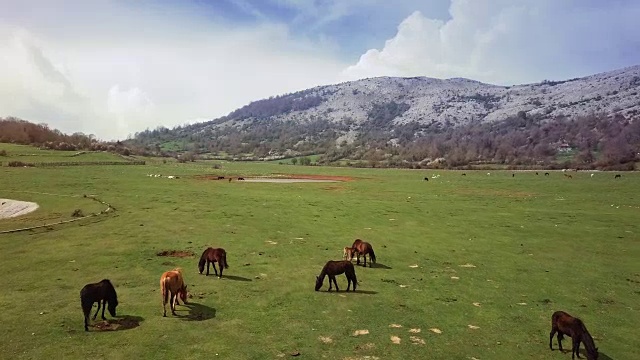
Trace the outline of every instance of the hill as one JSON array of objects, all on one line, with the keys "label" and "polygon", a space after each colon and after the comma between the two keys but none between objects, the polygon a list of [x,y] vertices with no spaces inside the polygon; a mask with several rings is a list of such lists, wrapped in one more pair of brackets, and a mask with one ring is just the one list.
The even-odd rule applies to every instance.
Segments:
[{"label": "hill", "polygon": [[[640,116],[640,65],[574,79],[513,86],[498,86],[460,78],[442,80],[424,77],[402,78],[380,77],[320,87],[255,101],[220,118],[210,121],[172,129],[162,128],[137,133],[129,143],[157,151],[188,151],[233,159],[269,160],[320,153],[319,163],[343,163],[347,161],[360,164],[365,160],[367,166],[441,166],[452,167],[487,162],[516,165],[537,164],[557,164],[575,160],[577,153],[583,155],[577,165],[601,166],[603,161],[610,164],[631,163],[640,143],[632,133],[638,130],[633,121]],[[605,160],[598,157],[614,139],[625,138],[622,151],[625,156]],[[573,131],[582,128],[580,137],[576,138]]]}]

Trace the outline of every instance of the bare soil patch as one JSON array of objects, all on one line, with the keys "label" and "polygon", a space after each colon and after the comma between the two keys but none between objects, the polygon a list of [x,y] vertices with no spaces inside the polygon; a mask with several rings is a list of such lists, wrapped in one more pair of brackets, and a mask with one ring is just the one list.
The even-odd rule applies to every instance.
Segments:
[{"label": "bare soil patch", "polygon": [[353,336],[357,336],[362,335],[369,334],[369,330],[363,329],[365,330],[356,330],[353,334]]},{"label": "bare soil patch", "polygon": [[143,318],[132,316],[126,316],[121,318],[115,319],[110,319],[93,324],[92,327],[100,331],[115,331],[126,330],[138,327],[142,319]]},{"label": "bare soil patch", "polygon": [[401,338],[397,336],[391,336],[390,339],[391,340],[393,344],[400,344],[401,342]]},{"label": "bare soil patch", "polygon": [[325,344],[329,344],[333,342],[333,339],[331,337],[323,336],[319,336],[318,338],[321,342]]},{"label": "bare soil patch", "polygon": [[180,258],[191,257],[195,255],[193,252],[186,250],[164,250],[162,251],[161,251],[156,254],[157,256],[168,257],[178,257]]}]

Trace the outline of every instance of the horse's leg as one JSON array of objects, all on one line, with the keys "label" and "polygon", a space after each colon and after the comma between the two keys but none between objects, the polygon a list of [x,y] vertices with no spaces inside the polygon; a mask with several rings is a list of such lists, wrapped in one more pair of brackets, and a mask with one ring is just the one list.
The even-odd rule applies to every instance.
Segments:
[{"label": "horse's leg", "polygon": [[574,352],[579,359],[581,358],[579,353],[580,341],[581,343],[580,339],[576,339],[575,341],[572,337],[572,348],[573,346],[572,355]]},{"label": "horse's leg", "polygon": [[98,300],[98,307],[93,317],[93,320],[95,320],[101,307],[101,300]]},{"label": "horse's leg", "polygon": [[207,258],[206,264],[207,262],[207,267],[206,276],[210,275],[209,274],[209,270],[210,262]]},{"label": "horse's leg", "polygon": [[556,326],[552,326],[552,329],[550,333],[549,347],[552,351],[553,349],[552,344],[552,340],[554,336],[557,331],[557,327]]},{"label": "horse's leg", "polygon": [[84,325],[85,331],[89,331],[88,328],[89,319],[91,310],[91,305],[90,305],[87,307],[84,303],[82,304],[83,308],[84,320]]},{"label": "horse's leg", "polygon": [[105,316],[105,312],[107,305],[107,301],[105,298],[102,303],[102,315],[101,313],[102,320],[106,320]]},{"label": "horse's leg", "polygon": [[170,296],[171,309],[172,315],[177,316],[176,312],[175,311],[175,302],[177,297],[177,293],[175,294],[172,292]]},{"label": "horse's leg", "polygon": [[363,259],[364,261],[363,266],[366,267],[367,258],[367,254],[363,254]]},{"label": "horse's leg", "polygon": [[213,263],[212,261],[212,266],[214,270],[216,276],[220,276],[218,274],[217,268],[216,270],[216,265],[215,260]]},{"label": "horse's leg", "polygon": [[348,283],[348,286],[346,291],[348,292],[350,288],[352,280],[350,276],[348,275],[346,275]]},{"label": "horse's leg", "polygon": [[561,342],[563,339],[563,334],[562,332],[558,330],[557,333],[557,339],[560,351],[563,352],[562,344]]},{"label": "horse's leg", "polygon": [[337,277],[333,276],[333,281],[335,285],[336,291],[336,292],[339,291],[339,290],[336,278]]},{"label": "horse's leg", "polygon": [[168,291],[166,291],[162,294],[163,300],[163,317],[166,317],[166,306],[168,298]]},{"label": "horse's leg", "polygon": [[332,284],[332,277],[331,275],[327,276],[329,277],[329,287],[327,291],[331,291],[333,285]]},{"label": "horse's leg", "polygon": [[220,274],[219,278],[222,278],[222,275],[224,267],[221,265],[220,268]]}]

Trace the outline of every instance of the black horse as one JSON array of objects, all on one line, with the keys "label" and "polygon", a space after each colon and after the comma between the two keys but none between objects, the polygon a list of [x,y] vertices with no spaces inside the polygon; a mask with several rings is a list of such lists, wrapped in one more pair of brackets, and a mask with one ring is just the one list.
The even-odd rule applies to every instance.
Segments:
[{"label": "black horse", "polygon": [[354,266],[350,260],[334,261],[329,260],[324,266],[319,276],[316,277],[315,291],[318,291],[322,287],[325,276],[329,276],[329,287],[328,291],[330,291],[332,287],[332,281],[337,291],[339,291],[335,276],[344,273],[347,278],[348,283],[347,292],[353,283],[353,291],[356,291],[357,282],[358,284]]},{"label": "black horse", "polygon": [[106,320],[104,313],[106,307],[113,318],[116,317],[116,307],[118,304],[117,295],[115,289],[109,279],[104,279],[97,283],[91,283],[84,286],[80,292],[81,303],[84,315],[84,325],[85,331],[89,331],[88,329],[89,317],[93,303],[98,302],[98,308],[92,319],[95,320],[102,304],[102,319]]}]

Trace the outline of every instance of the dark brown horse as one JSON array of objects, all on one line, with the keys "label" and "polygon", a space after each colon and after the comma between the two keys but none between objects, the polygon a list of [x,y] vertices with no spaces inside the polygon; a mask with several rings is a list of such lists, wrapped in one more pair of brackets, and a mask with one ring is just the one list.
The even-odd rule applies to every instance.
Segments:
[{"label": "dark brown horse", "polygon": [[102,304],[102,319],[106,320],[104,313],[106,307],[113,318],[116,316],[116,308],[118,304],[117,295],[112,283],[108,279],[104,279],[97,283],[91,283],[84,286],[80,292],[81,304],[84,315],[84,325],[85,331],[88,331],[89,317],[93,303],[98,302],[98,308],[92,319],[95,320]]},{"label": "dark brown horse", "polygon": [[[208,247],[202,254],[198,265],[200,274],[204,272],[205,262],[207,268],[206,275],[209,276],[209,268],[210,264],[212,265],[216,276],[222,277],[223,270],[226,268],[229,268],[226,258],[226,251],[221,248],[216,248]],[[214,262],[218,262],[220,268],[220,272],[219,276]]]},{"label": "dark brown horse", "polygon": [[372,263],[376,263],[376,257],[373,248],[370,243],[364,241],[360,239],[356,239],[353,244],[352,248],[356,255],[357,262],[356,263],[358,266],[360,263],[360,255],[362,255],[364,259],[364,263],[363,266],[366,267],[366,255],[369,255],[370,259],[369,265],[372,267]]},{"label": "dark brown horse", "polygon": [[579,318],[576,318],[563,311],[555,311],[552,316],[552,326],[550,334],[549,348],[553,351],[552,342],[553,336],[557,331],[557,339],[560,351],[563,351],[561,342],[565,334],[570,336],[572,339],[572,359],[574,359],[576,354],[580,359],[579,349],[581,341],[583,343],[587,352],[587,360],[598,360],[598,349],[595,345],[592,337],[589,333],[584,324]]},{"label": "dark brown horse", "polygon": [[331,260],[326,263],[321,272],[319,276],[316,277],[315,291],[317,291],[322,287],[325,276],[329,276],[329,287],[328,291],[332,290],[332,281],[335,286],[337,292],[339,290],[335,276],[339,275],[344,273],[348,281],[347,292],[353,282],[353,291],[356,291],[357,281],[354,265],[348,260],[336,261]]}]

